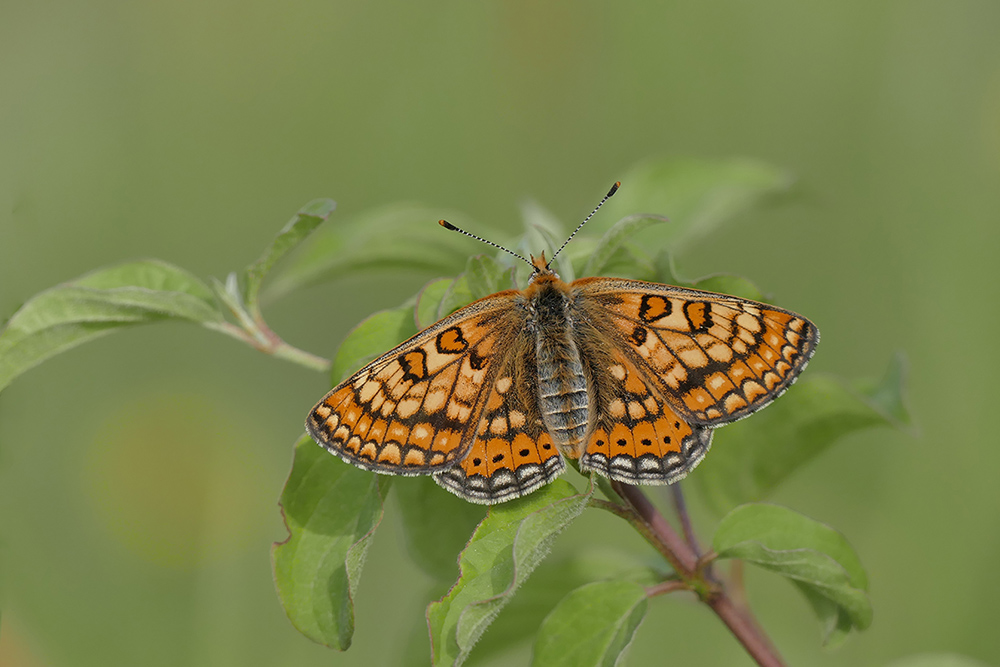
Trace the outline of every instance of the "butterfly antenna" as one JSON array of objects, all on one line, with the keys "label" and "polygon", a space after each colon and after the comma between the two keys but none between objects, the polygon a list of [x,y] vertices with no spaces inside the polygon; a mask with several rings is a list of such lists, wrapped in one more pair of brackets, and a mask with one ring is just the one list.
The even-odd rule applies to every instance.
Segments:
[{"label": "butterfly antenna", "polygon": [[566,246],[586,223],[592,218],[608,199],[613,196],[621,185],[620,181],[616,181],[615,183],[595,208],[577,227],[573,232],[554,254],[546,266],[547,269],[555,258]]},{"label": "butterfly antenna", "polygon": [[500,245],[468,232],[443,219],[439,220],[439,224],[446,229],[459,232],[469,237],[473,238],[505,252],[524,261],[534,268],[534,266],[531,261],[516,253]]}]

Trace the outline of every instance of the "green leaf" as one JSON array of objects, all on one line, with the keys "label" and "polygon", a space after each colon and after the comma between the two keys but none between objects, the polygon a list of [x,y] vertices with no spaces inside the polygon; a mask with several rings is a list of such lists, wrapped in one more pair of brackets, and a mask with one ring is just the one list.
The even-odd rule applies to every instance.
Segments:
[{"label": "green leaf", "polygon": [[605,581],[585,585],[568,594],[546,618],[542,624],[535,643],[532,664],[547,667],[615,667],[630,643],[646,612],[647,602],[645,591],[640,585],[626,581]]},{"label": "green leaf", "polygon": [[713,538],[713,547],[719,558],[738,558],[777,573],[793,581],[800,589],[807,592],[807,598],[822,621],[825,642],[831,637],[839,640],[849,626],[863,631],[871,624],[872,609],[866,593],[868,585],[867,576],[855,551],[841,534],[828,526],[783,507],[764,504],[750,504],[739,506],[722,519]]},{"label": "green leaf", "polygon": [[907,407],[906,394],[906,381],[908,374],[908,369],[906,357],[901,351],[897,351],[891,358],[888,367],[881,380],[863,379],[854,383],[854,387],[857,392],[866,398],[872,407],[885,417],[888,421],[901,430],[916,435],[917,430]]},{"label": "green leaf", "polygon": [[441,319],[462,307],[473,302],[475,298],[470,288],[466,275],[463,273],[456,278],[446,290],[438,306],[438,315],[437,319]]},{"label": "green leaf", "polygon": [[652,225],[667,222],[665,217],[639,214],[627,216],[618,221],[605,233],[596,246],[583,270],[583,276],[595,276],[606,275],[606,269],[616,251],[630,238],[638,232]]},{"label": "green leaf", "polygon": [[[525,232],[513,250],[524,257],[539,256],[544,251],[550,261],[568,235],[560,221],[549,211],[534,200],[527,200],[521,207],[524,228]],[[565,282],[571,282],[575,277],[574,268],[568,250],[574,246],[572,244],[556,257],[553,268]],[[497,255],[501,262],[515,267],[518,284],[525,284],[532,272],[532,267],[505,253]]]},{"label": "green leaf", "polygon": [[409,204],[397,204],[376,209],[318,231],[272,280],[264,295],[269,299],[274,299],[297,289],[329,281],[366,270],[419,270],[448,275],[460,271],[468,258],[469,240],[459,234],[443,230],[435,223],[444,216],[465,228],[476,228],[462,214],[454,213],[443,216],[440,210]]},{"label": "green leaf", "polygon": [[474,300],[482,298],[503,290],[511,289],[513,286],[512,273],[510,269],[506,269],[502,266],[492,257],[485,255],[480,255],[469,258],[464,275],[470,292]]},{"label": "green leaf", "polygon": [[404,538],[408,551],[414,562],[430,575],[443,581],[454,580],[458,574],[458,556],[469,541],[476,527],[483,519],[486,511],[483,506],[467,502],[441,488],[430,477],[420,476],[396,480],[394,487],[402,519]]},{"label": "green leaf", "polygon": [[822,595],[809,586],[795,580],[791,580],[793,584],[803,595],[812,608],[820,624],[820,633],[823,646],[834,649],[845,641],[853,626],[850,616],[835,602]]},{"label": "green leaf", "polygon": [[881,383],[870,383],[864,393],[856,391],[834,377],[823,375],[808,376],[800,380],[771,406],[747,419],[717,430],[711,452],[704,462],[689,478],[711,507],[720,514],[741,503],[764,499],[793,472],[825,451],[840,438],[858,430],[879,426],[905,427],[911,421],[903,406],[901,357],[895,357]]},{"label": "green leaf", "polygon": [[273,548],[274,574],[280,600],[292,624],[307,637],[335,649],[346,650],[350,645],[354,628],[353,599],[366,553],[383,513],[382,507],[389,479],[350,466],[324,450],[305,435],[297,442],[292,470],[281,497],[281,506],[290,537]]},{"label": "green leaf", "polygon": [[25,371],[59,353],[120,328],[171,319],[192,321],[217,330],[226,325],[209,287],[197,278],[178,267],[156,260],[144,260],[102,269],[35,295],[12,316],[0,331],[0,390]]},{"label": "green leaf", "polygon": [[695,280],[690,286],[695,289],[744,298],[760,302],[767,303],[769,299],[749,280],[739,276],[728,274],[715,274]]},{"label": "green leaf", "polygon": [[654,247],[667,247],[678,254],[735,216],[752,208],[768,198],[786,192],[792,182],[787,173],[765,163],[742,159],[717,160],[701,159],[668,159],[649,161],[638,165],[621,178],[622,185],[617,194],[607,202],[595,227],[606,227],[601,220],[617,220],[633,214],[652,214],[670,217],[671,224],[658,226],[650,238],[655,238]]},{"label": "green leaf", "polygon": [[668,251],[661,251],[654,260],[654,281],[662,283],[739,297],[765,303],[771,302],[750,280],[739,276],[728,274],[713,274],[697,279],[689,281],[678,276],[674,263],[673,255]]},{"label": "green leaf", "polygon": [[948,653],[934,653],[932,654],[921,654],[908,656],[894,660],[885,667],[990,667],[985,663],[980,661],[963,655]]},{"label": "green leaf", "polygon": [[651,586],[663,579],[667,572],[663,570],[655,570],[646,562],[634,555],[611,547],[601,546],[574,549],[573,553],[545,560],[496,618],[487,632],[476,645],[471,657],[477,663],[534,637],[545,618],[560,601],[575,589],[591,582],[612,579],[630,582],[639,586]]},{"label": "green leaf", "polygon": [[260,288],[266,275],[278,261],[299,244],[333,213],[337,204],[331,199],[317,199],[304,206],[282,229],[260,257],[245,270],[243,300],[252,316],[260,318],[259,297]]},{"label": "green leaf", "polygon": [[518,588],[548,553],[555,537],[584,510],[593,490],[592,486],[584,493],[579,493],[565,480],[557,480],[526,497],[491,507],[461,556],[459,563],[461,574],[457,582],[445,597],[428,607],[427,615],[430,632],[434,665],[461,665],[475,643]]},{"label": "green leaf", "polygon": [[417,333],[414,318],[414,306],[405,305],[397,308],[378,312],[370,316],[357,325],[348,335],[340,346],[331,366],[331,376],[333,384],[337,384],[363,366]]},{"label": "green leaf", "polygon": [[438,278],[426,283],[417,295],[414,315],[417,327],[420,331],[441,319],[439,313],[441,305],[445,298],[450,292],[457,279],[449,278]]}]

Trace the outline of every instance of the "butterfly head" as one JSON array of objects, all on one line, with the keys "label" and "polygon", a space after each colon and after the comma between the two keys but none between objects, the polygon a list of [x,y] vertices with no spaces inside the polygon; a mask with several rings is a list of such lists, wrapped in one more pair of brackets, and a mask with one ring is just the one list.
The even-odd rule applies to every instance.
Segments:
[{"label": "butterfly head", "polygon": [[549,263],[546,259],[544,251],[537,257],[531,255],[531,263],[533,270],[530,278],[529,279],[529,284],[533,283],[539,278],[543,276],[553,277],[557,279],[560,277],[549,267]]}]

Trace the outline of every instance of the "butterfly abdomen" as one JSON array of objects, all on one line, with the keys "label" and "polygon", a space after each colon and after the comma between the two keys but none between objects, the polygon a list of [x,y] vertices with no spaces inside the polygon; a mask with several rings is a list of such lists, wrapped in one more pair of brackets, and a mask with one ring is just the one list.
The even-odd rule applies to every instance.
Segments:
[{"label": "butterfly abdomen", "polygon": [[566,291],[555,284],[541,286],[532,296],[528,325],[535,337],[535,357],[538,380],[537,384],[539,407],[544,425],[558,448],[568,453],[575,452],[586,435],[589,416],[589,401],[587,381],[579,353],[571,332],[571,318]]}]

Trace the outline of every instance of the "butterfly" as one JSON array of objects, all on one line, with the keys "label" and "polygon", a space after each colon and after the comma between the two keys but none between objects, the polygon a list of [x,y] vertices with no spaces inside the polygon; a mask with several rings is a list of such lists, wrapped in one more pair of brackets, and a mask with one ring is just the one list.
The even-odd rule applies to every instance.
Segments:
[{"label": "butterfly", "polygon": [[[565,457],[578,460],[579,468],[628,484],[671,484],[681,479],[703,459],[711,444],[713,428],[744,418],[772,402],[799,376],[816,348],[820,333],[809,320],[791,311],[732,296],[623,278],[593,277],[566,283],[553,271],[544,254],[530,259],[533,270],[526,289],[501,291],[463,307],[389,351],[331,390],[310,412],[305,426],[315,441],[350,464],[385,475],[432,475],[439,485],[472,503],[493,504],[523,496],[554,480],[566,467]],[[617,182],[578,230],[620,186]],[[445,227],[473,236],[441,220]]]}]

